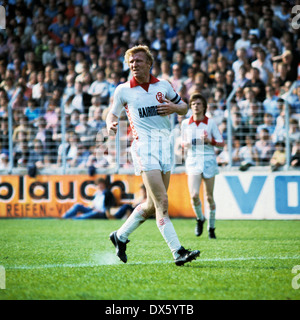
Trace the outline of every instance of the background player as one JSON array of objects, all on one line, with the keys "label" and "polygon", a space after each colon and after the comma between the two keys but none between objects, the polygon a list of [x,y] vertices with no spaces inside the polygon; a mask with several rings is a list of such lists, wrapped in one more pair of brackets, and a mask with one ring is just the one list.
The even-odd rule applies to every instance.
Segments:
[{"label": "background player", "polygon": [[206,116],[207,104],[206,99],[199,93],[195,93],[190,97],[189,105],[192,111],[192,115],[189,119],[185,119],[182,123],[182,138],[183,146],[187,149],[186,170],[188,177],[188,184],[192,207],[197,217],[197,223],[195,231],[196,236],[200,236],[203,231],[203,226],[205,219],[202,210],[201,201],[199,195],[199,191],[203,176],[205,185],[207,200],[210,208],[209,221],[209,227],[208,229],[210,238],[216,238],[215,231],[215,213],[216,207],[213,195],[215,176],[218,172],[218,168],[215,154],[214,147],[224,148],[224,141],[214,120]]},{"label": "background player", "polygon": [[162,235],[172,252],[176,265],[181,265],[194,259],[199,256],[200,250],[190,251],[181,246],[173,225],[169,218],[168,211],[168,197],[167,192],[170,179],[170,172],[172,165],[172,150],[169,115],[173,113],[186,114],[187,106],[174,90],[168,81],[159,80],[149,73],[153,62],[153,57],[147,46],[138,45],[125,52],[125,60],[129,66],[132,76],[131,80],[118,86],[115,90],[112,107],[107,117],[107,129],[109,134],[116,134],[119,116],[124,106],[126,111],[134,138],[131,149],[136,174],[141,175],[147,191],[147,201],[136,208],[131,215],[118,231],[111,233],[110,238],[116,248],[117,256],[125,263],[127,262],[126,247],[129,235],[142,223],[155,212],[157,225]]}]

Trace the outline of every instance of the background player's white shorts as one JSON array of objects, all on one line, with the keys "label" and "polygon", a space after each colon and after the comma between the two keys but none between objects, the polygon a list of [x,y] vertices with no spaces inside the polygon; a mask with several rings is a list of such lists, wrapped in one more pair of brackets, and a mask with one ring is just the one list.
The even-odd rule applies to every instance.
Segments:
[{"label": "background player's white shorts", "polygon": [[152,141],[149,137],[148,141],[134,140],[131,146],[131,153],[136,175],[141,175],[142,170],[143,171],[159,170],[165,173],[171,171],[173,163],[173,148],[172,144],[169,139],[157,141],[153,140]]},{"label": "background player's white shorts", "polygon": [[218,164],[217,166],[216,157],[213,155],[208,155],[204,156],[201,156],[187,157],[186,162],[186,173],[189,175],[203,174],[203,177],[207,179],[214,177],[215,175],[219,173]]}]

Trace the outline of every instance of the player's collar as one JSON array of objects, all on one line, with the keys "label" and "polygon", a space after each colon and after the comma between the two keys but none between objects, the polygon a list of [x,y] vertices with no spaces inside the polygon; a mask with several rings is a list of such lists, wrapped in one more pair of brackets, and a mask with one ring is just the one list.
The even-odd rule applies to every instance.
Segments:
[{"label": "player's collar", "polygon": [[150,73],[150,81],[148,83],[144,83],[142,84],[138,83],[134,77],[133,76],[131,80],[130,81],[130,87],[132,88],[137,86],[141,86],[144,90],[148,92],[148,89],[150,84],[153,84],[160,81],[152,75]]},{"label": "player's collar", "polygon": [[206,116],[204,116],[203,120],[197,121],[194,120],[193,116],[191,116],[189,122],[189,124],[192,124],[193,122],[198,126],[201,122],[207,125],[208,123],[208,117]]}]

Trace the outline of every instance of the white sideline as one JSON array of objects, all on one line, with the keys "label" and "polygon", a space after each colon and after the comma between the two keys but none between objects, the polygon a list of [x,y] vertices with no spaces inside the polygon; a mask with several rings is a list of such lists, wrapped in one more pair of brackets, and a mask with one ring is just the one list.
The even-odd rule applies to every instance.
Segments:
[{"label": "white sideline", "polygon": [[[94,267],[98,267],[108,265],[118,265],[116,264],[124,265],[121,261],[108,262],[107,264],[104,260],[102,263],[95,263],[91,262],[89,263],[67,264],[51,264],[31,266],[22,265],[18,266],[12,266],[4,267],[8,270],[31,270],[37,269],[60,268],[77,268]],[[237,261],[260,260],[280,260],[299,259],[300,261],[300,256],[296,256],[292,257],[248,257],[228,258],[224,258],[200,259],[192,263],[211,262],[218,262]],[[143,262],[130,262],[125,265],[142,265],[161,264],[167,264],[175,262],[170,260],[168,261],[163,261],[155,260],[157,261]]]}]

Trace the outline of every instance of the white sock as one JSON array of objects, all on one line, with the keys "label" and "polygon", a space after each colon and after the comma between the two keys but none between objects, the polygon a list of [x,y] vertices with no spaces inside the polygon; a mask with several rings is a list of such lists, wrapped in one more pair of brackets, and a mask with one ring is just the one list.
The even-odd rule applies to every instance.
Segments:
[{"label": "white sock", "polygon": [[157,220],[157,225],[163,237],[170,249],[174,258],[176,259],[179,255],[177,253],[178,250],[181,246],[175,230],[173,225],[169,217],[166,217],[159,220]]},{"label": "white sock", "polygon": [[117,232],[117,236],[119,240],[125,243],[127,240],[130,234],[140,226],[140,225],[147,219],[143,216],[144,212],[139,204],[126,221]]},{"label": "white sock", "polygon": [[204,219],[204,217],[202,211],[202,207],[201,203],[197,205],[196,206],[192,200],[191,204],[192,202],[192,207],[197,217],[197,219],[199,219],[203,221]]},{"label": "white sock", "polygon": [[217,211],[213,210],[210,210],[209,221],[209,228],[215,228],[215,212]]}]

